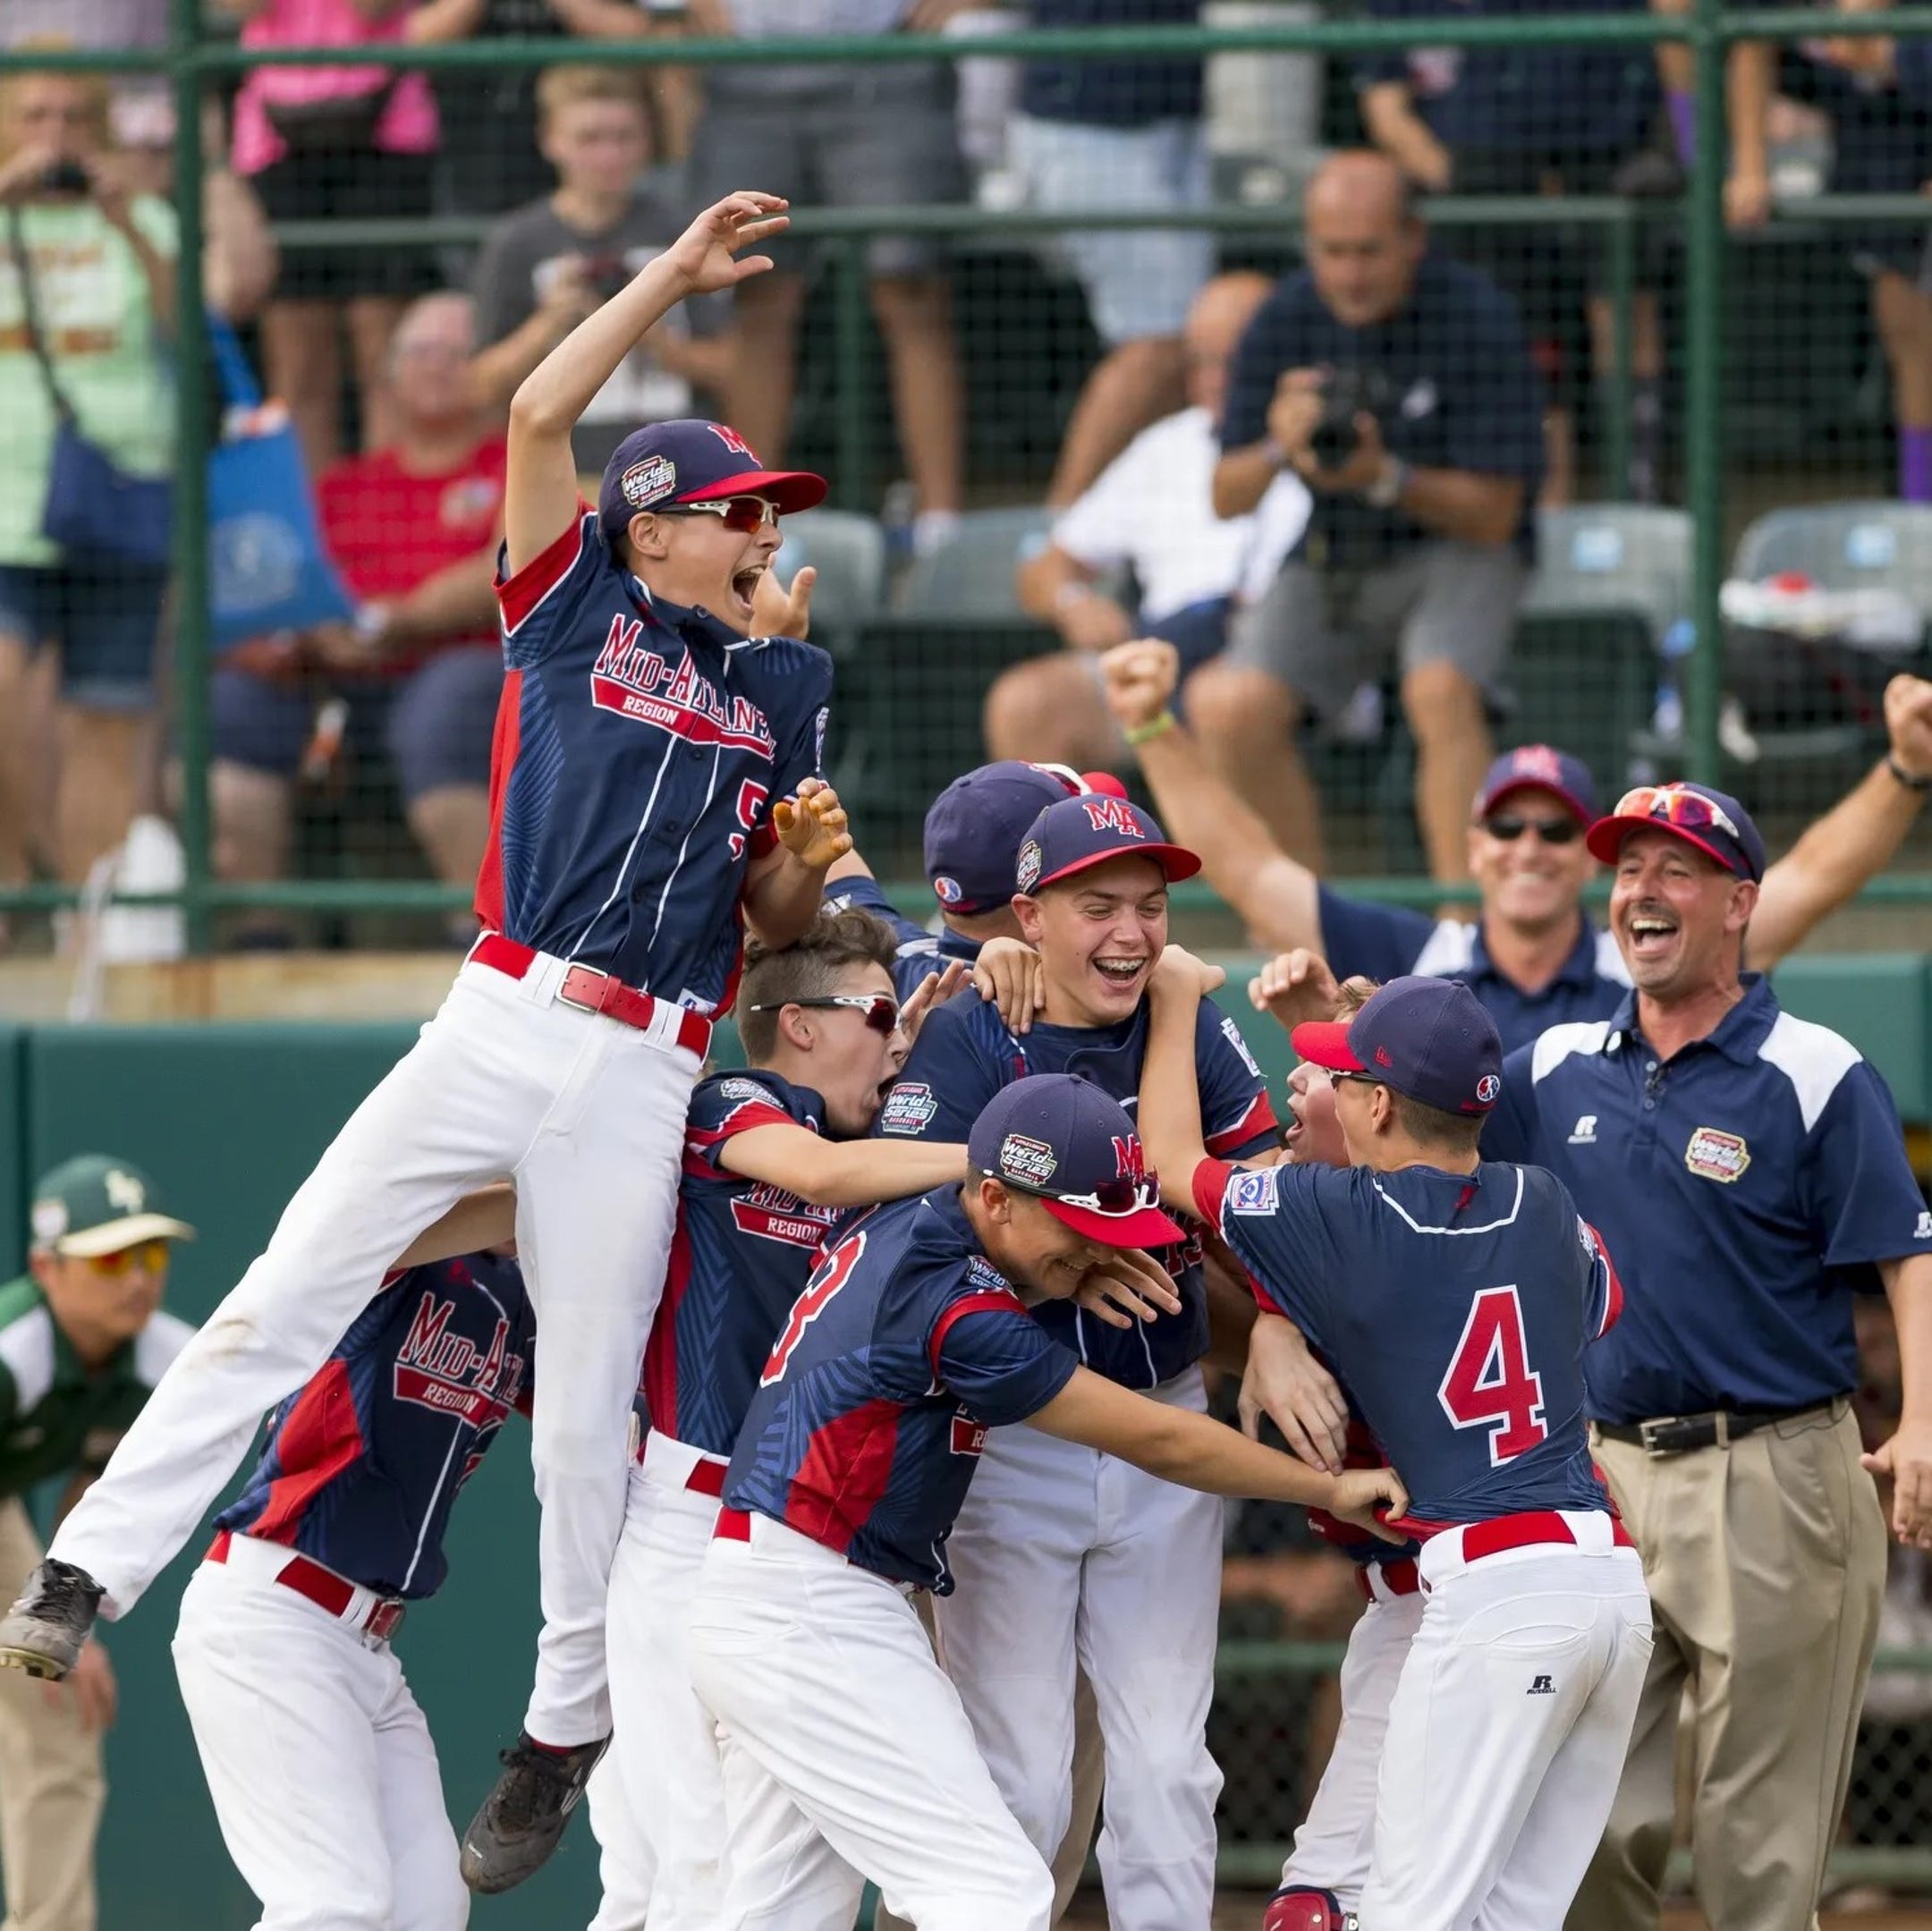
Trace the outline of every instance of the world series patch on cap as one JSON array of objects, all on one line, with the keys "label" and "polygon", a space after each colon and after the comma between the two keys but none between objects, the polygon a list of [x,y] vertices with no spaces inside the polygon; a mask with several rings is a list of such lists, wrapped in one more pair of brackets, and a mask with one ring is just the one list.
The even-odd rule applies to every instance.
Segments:
[{"label": "world series patch on cap", "polygon": [[1501,1096],[1502,1044],[1493,1020],[1468,987],[1454,980],[1411,975],[1388,981],[1347,1021],[1306,1022],[1292,1029],[1292,1046],[1305,1061],[1337,1072],[1362,1075],[1441,1112],[1472,1116],[1487,1114]]},{"label": "world series patch on cap", "polygon": [[758,495],[770,499],[783,514],[816,507],[826,495],[826,481],[811,472],[766,470],[742,436],[729,426],[703,419],[680,419],[642,427],[623,438],[606,468],[599,493],[599,527],[607,538],[623,532],[633,516],[665,504],[716,501],[734,496]]},{"label": "world series patch on cap", "polygon": [[142,1241],[156,1239],[194,1239],[195,1229],[162,1211],[160,1193],[151,1177],[131,1163],[97,1153],[72,1157],[43,1176],[36,1185],[29,1218],[33,1249],[68,1257],[92,1258],[117,1252]]},{"label": "world series patch on cap", "polygon": [[1175,1222],[1159,1209],[1157,1181],[1146,1169],[1138,1132],[1125,1110],[1090,1082],[1071,1075],[1042,1074],[1019,1080],[996,1095],[980,1113],[969,1135],[968,1168],[998,1180],[1010,1190],[1038,1198],[1049,1213],[1082,1235],[1111,1247],[1148,1248],[1174,1244],[1186,1238]]}]

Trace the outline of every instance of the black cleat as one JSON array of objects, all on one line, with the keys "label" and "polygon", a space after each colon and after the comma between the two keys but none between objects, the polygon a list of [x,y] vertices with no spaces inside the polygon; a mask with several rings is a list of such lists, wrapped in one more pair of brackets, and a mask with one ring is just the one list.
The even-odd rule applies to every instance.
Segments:
[{"label": "black cleat", "polygon": [[609,1738],[563,1750],[546,1749],[521,1732],[514,1745],[499,1755],[504,1769],[468,1826],[461,1844],[461,1875],[470,1891],[491,1895],[512,1889],[538,1870],[555,1851],[594,1767],[608,1747]]},{"label": "black cleat", "polygon": [[84,1570],[58,1561],[46,1559],[32,1573],[24,1590],[0,1622],[0,1666],[21,1669],[32,1677],[58,1681],[69,1675],[91,1633],[104,1590]]}]

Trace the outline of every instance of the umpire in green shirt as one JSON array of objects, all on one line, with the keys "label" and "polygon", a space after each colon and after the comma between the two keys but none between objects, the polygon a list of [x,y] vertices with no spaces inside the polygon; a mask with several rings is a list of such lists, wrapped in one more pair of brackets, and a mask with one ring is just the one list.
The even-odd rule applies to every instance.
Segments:
[{"label": "umpire in green shirt", "polygon": [[[132,1164],[101,1155],[80,1155],[46,1174],[34,1190],[28,1273],[0,1289],[0,1600],[12,1598],[44,1553],[28,1509],[29,1493],[57,1482],[56,1521],[97,1475],[157,1381],[193,1330],[161,1309],[173,1241],[192,1238],[193,1229],[162,1212],[154,1182]],[[114,1713],[115,1685],[105,1649],[95,1640],[66,1682],[52,1687],[13,1672],[0,1673],[0,1859],[6,1887],[6,1931],[95,1931],[94,1847],[106,1793],[100,1739]]]}]

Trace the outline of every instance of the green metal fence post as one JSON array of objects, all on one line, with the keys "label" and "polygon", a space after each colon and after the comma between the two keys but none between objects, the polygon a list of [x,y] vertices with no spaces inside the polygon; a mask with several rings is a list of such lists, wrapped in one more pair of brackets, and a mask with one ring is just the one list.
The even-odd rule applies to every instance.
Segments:
[{"label": "green metal fence post", "polygon": [[179,827],[185,863],[184,910],[190,951],[199,954],[208,949],[210,862],[208,608],[207,473],[211,436],[202,268],[202,161],[199,73],[195,56],[199,30],[199,0],[172,0],[170,51],[175,113],[174,164],[180,245],[176,278],[177,437],[174,514],[175,567],[174,625],[176,732],[182,775]]},{"label": "green metal fence post", "polygon": [[1724,570],[1723,431],[1723,281],[1727,242],[1722,195],[1728,158],[1724,75],[1727,47],[1721,33],[1721,0],[1693,0],[1691,43],[1696,73],[1697,140],[1687,199],[1686,414],[1687,502],[1693,521],[1692,614],[1697,643],[1687,666],[1686,748],[1690,775],[1709,783],[1719,777],[1718,722],[1724,660],[1718,605]]},{"label": "green metal fence post", "polygon": [[1633,313],[1637,269],[1637,226],[1634,207],[1627,204],[1620,218],[1610,224],[1605,233],[1614,338],[1606,420],[1600,425],[1603,437],[1602,479],[1605,495],[1613,501],[1624,499],[1630,489],[1630,462],[1634,388],[1632,374]]},{"label": "green metal fence post", "polygon": [[860,234],[847,234],[837,238],[835,260],[835,358],[837,390],[835,443],[837,465],[833,484],[834,499],[847,508],[869,512],[877,507],[872,499],[869,469],[869,387],[867,349],[867,240]]}]

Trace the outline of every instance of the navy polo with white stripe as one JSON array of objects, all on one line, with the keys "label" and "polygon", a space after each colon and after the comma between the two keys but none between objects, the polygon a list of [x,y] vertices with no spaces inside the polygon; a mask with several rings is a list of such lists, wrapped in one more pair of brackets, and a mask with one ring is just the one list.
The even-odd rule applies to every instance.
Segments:
[{"label": "navy polo with white stripe", "polygon": [[1747,974],[1743,996],[1710,1035],[1664,1060],[1640,1034],[1632,994],[1608,1020],[1555,1027],[1505,1063],[1503,1097],[1484,1133],[1484,1156],[1537,1163],[1557,1174],[1606,1242],[1626,1289],[1624,1317],[1585,1358],[1592,1419],[1614,1424],[1719,1410],[1799,1410],[1850,1393],[1858,1379],[1852,1294],[1881,1286],[1874,1264],[1932,1250],[1932,1220],[1906,1159],[1899,1118],[1884,1079],[1840,1035],[1784,1012],[1764,978]]}]

